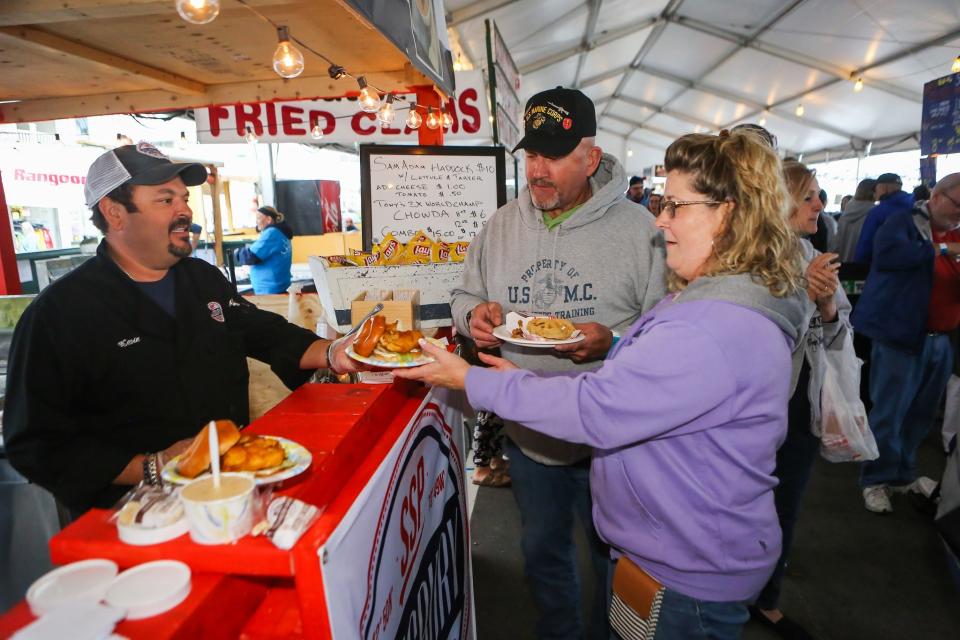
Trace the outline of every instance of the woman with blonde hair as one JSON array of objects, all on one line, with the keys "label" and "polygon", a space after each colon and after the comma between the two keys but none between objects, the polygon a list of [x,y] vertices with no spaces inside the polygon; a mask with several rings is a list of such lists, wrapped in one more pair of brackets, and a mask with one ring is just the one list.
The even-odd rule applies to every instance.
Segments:
[{"label": "woman with blonde hair", "polygon": [[[780,533],[773,501],[775,453],[785,437],[791,354],[806,324],[798,239],[785,223],[788,200],[776,154],[753,134],[723,132],[718,136],[691,134],[676,140],[666,152],[667,181],[658,226],[664,233],[672,293],[629,328],[598,370],[543,375],[515,369],[507,360],[480,355],[492,368],[473,367],[446,351],[423,346],[436,362],[394,374],[465,391],[473,408],[489,410],[551,436],[594,447],[591,474],[595,525],[610,546],[616,573],[640,570],[662,588],[656,639],[737,638],[748,617],[747,605],[768,579],[780,552]],[[614,602],[623,601],[615,586]]]},{"label": "woman with blonde hair", "polygon": [[772,576],[758,597],[752,616],[783,638],[801,640],[812,637],[797,622],[783,615],[779,608],[781,584],[802,500],[821,442],[811,429],[820,423],[820,399],[825,373],[825,349],[843,349],[848,332],[852,332],[849,319],[851,306],[838,281],[838,253],[820,253],[806,238],[816,233],[818,221],[823,205],[820,199],[820,188],[814,172],[800,162],[787,160],[783,164],[783,175],[792,200],[788,221],[792,229],[803,238],[801,242],[807,293],[812,313],[802,341],[804,348],[794,353],[792,394],[788,406],[788,428],[787,439],[777,453],[776,479],[780,480],[774,492],[778,517],[783,537],[783,549]]}]

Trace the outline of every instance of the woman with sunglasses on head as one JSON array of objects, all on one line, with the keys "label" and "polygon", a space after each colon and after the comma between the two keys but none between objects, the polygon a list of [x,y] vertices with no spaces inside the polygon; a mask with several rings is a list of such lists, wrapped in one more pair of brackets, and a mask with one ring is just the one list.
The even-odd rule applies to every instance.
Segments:
[{"label": "woman with sunglasses on head", "polygon": [[800,237],[808,298],[815,307],[802,341],[804,347],[794,353],[792,394],[788,407],[788,430],[787,439],[777,453],[775,501],[783,538],[782,552],[772,576],[760,594],[751,613],[753,618],[788,640],[804,640],[812,637],[803,627],[780,611],[779,600],[783,576],[803,496],[819,449],[820,439],[811,432],[812,425],[820,425],[820,400],[825,374],[824,349],[842,349],[848,332],[852,331],[849,319],[851,306],[843,290],[839,287],[837,253],[822,253],[809,241],[818,230],[818,220],[824,205],[820,199],[820,188],[814,172],[800,162],[787,160],[783,165],[783,173],[791,199],[788,224]]},{"label": "woman with sunglasses on head", "polygon": [[251,245],[237,251],[237,264],[250,265],[250,279],[255,295],[285,293],[291,284],[292,248],[291,239],[295,233],[284,219],[284,214],[269,206],[262,206],[257,211],[257,228],[260,232],[259,238]]},{"label": "woman with sunglasses on head", "polygon": [[639,568],[665,588],[659,610],[656,639],[737,638],[748,617],[747,605],[769,578],[780,552],[780,533],[773,501],[775,454],[785,436],[791,353],[807,324],[798,239],[786,224],[788,199],[776,153],[753,134],[721,132],[719,136],[692,134],[676,140],[666,152],[667,181],[658,226],[664,233],[672,293],[627,330],[599,370],[541,375],[516,369],[503,359],[480,355],[492,368],[472,367],[447,351],[423,347],[437,362],[394,374],[452,388],[465,388],[472,407],[491,411],[552,436],[594,447],[591,476],[597,532],[612,546],[612,561]]}]

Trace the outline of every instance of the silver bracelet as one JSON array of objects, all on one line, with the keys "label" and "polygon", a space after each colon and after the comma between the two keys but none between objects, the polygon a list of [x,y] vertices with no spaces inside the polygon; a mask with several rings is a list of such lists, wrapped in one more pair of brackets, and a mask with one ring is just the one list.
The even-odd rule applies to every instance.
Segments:
[{"label": "silver bracelet", "polygon": [[335,367],[333,363],[333,349],[336,343],[336,340],[332,340],[329,344],[326,351],[327,367],[329,370],[335,374],[339,374]]}]

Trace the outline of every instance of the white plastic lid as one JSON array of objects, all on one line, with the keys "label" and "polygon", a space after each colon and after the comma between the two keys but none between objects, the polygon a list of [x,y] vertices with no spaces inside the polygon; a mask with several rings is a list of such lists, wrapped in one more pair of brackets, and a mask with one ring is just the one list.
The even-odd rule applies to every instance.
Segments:
[{"label": "white plastic lid", "polygon": [[168,541],[187,533],[189,526],[186,517],[183,517],[164,527],[151,528],[134,525],[117,524],[119,539],[126,544],[142,546],[156,544]]},{"label": "white plastic lid", "polygon": [[100,640],[109,636],[118,622],[124,618],[124,611],[94,602],[80,602],[61,606],[34,621],[13,635],[10,640],[62,640],[68,637],[72,640]]},{"label": "white plastic lid", "polygon": [[172,609],[186,599],[191,589],[191,570],[184,562],[163,560],[142,564],[127,570],[118,576],[109,587],[104,598],[108,605],[127,610],[127,619],[133,620],[154,616]]},{"label": "white plastic lid", "polygon": [[40,616],[59,607],[74,603],[96,603],[102,600],[113,579],[117,576],[118,566],[115,562],[104,559],[92,559],[73,563],[57,568],[36,580],[27,591],[26,600],[34,616]]}]

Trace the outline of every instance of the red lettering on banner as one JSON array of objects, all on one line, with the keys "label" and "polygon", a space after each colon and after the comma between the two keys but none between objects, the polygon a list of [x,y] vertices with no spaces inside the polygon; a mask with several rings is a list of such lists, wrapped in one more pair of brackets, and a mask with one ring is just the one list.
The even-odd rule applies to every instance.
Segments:
[{"label": "red lettering on banner", "polygon": [[369,113],[361,111],[354,114],[351,120],[351,126],[354,132],[361,135],[371,135],[376,133],[376,128],[362,128],[361,118],[365,118],[377,122],[377,115],[373,113]]},{"label": "red lettering on banner", "polygon": [[302,127],[296,126],[304,123],[301,117],[304,113],[304,109],[285,105],[281,107],[281,119],[284,135],[305,135],[308,131]]},{"label": "red lettering on banner", "polygon": [[263,105],[266,112],[267,120],[267,130],[270,135],[276,135],[278,130],[277,125],[275,105],[272,103],[267,103]]},{"label": "red lettering on banner", "polygon": [[319,123],[320,118],[324,119],[325,123],[322,127],[323,135],[329,135],[334,131],[336,123],[335,117],[330,112],[326,111],[310,110],[308,116],[308,121],[310,128]]},{"label": "red lettering on banner", "polygon": [[481,115],[479,110],[475,104],[478,98],[476,88],[468,88],[458,96],[459,107],[460,113],[463,118],[461,122],[462,129],[466,133],[477,133],[480,129],[481,123],[480,119]]},{"label": "red lettering on banner", "polygon": [[25,174],[24,170],[20,169],[15,169],[14,172],[14,179],[17,180],[26,180]]},{"label": "red lettering on banner", "polygon": [[228,109],[222,106],[215,106],[208,109],[208,115],[210,122],[210,132],[212,136],[217,137],[221,134],[221,120],[229,119],[230,113]]},{"label": "red lettering on banner", "polygon": [[401,129],[397,129],[390,126],[391,125],[384,124],[381,128],[381,132],[385,134],[394,135],[398,135],[403,133]]},{"label": "red lettering on banner", "polygon": [[263,127],[260,121],[260,103],[254,103],[250,104],[242,103],[234,106],[236,114],[236,130],[238,136],[244,136],[247,131],[248,124],[257,136],[263,136]]}]

